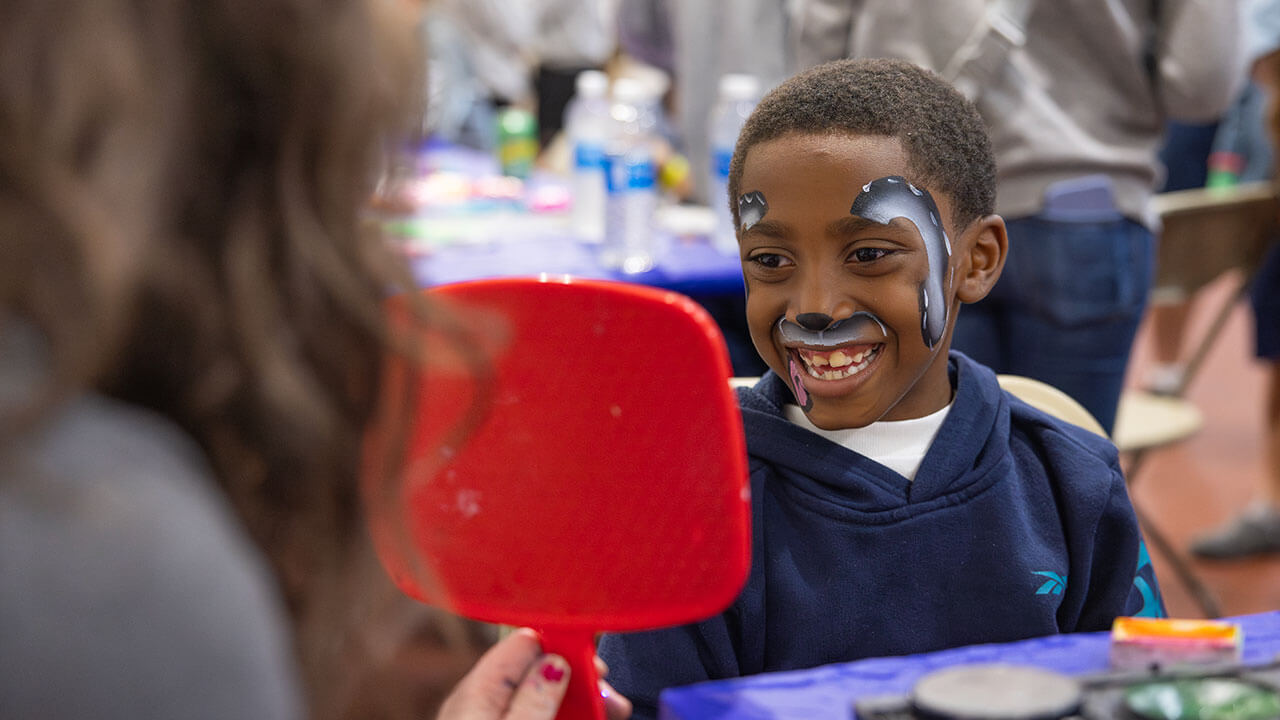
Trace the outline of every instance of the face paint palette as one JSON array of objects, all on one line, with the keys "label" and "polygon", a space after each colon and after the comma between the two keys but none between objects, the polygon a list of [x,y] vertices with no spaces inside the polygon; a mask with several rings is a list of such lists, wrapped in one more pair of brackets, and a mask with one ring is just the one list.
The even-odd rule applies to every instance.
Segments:
[{"label": "face paint palette", "polygon": [[1280,717],[1280,659],[1264,665],[1219,665],[1162,669],[1159,665],[1136,671],[1119,670],[1091,676],[1070,676],[1041,668],[996,664],[961,665],[937,670],[921,678],[908,696],[868,698],[855,703],[855,716],[861,720],[1275,720]]},{"label": "face paint palette", "polygon": [[1125,690],[1124,703],[1127,710],[1142,720],[1274,720],[1280,717],[1280,694],[1276,688],[1237,678],[1219,678],[1215,677],[1152,681]]},{"label": "face paint palette", "polygon": [[[750,559],[749,508],[745,446],[739,410],[726,380],[732,373],[720,330],[700,306],[682,295],[636,285],[562,278],[484,280],[427,290],[428,299],[452,305],[451,317],[481,317],[473,323],[423,335],[429,364],[413,377],[403,359],[388,368],[388,404],[415,397],[419,407],[405,426],[384,418],[369,436],[364,487],[375,543],[383,563],[402,590],[420,600],[478,620],[538,628],[546,651],[562,653],[571,663],[570,689],[559,718],[604,718],[593,663],[595,633],[653,628],[704,619],[727,607],[744,584]],[[374,469],[399,446],[404,449],[403,471],[389,474]]]}]

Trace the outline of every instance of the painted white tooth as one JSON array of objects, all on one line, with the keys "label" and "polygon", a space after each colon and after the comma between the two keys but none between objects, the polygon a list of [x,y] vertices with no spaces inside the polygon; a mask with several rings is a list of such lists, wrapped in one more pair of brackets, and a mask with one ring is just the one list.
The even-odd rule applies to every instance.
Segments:
[{"label": "painted white tooth", "polygon": [[840,374],[836,371],[832,370],[833,371],[827,371],[824,375],[825,379],[830,380],[835,380],[840,378]]},{"label": "painted white tooth", "polygon": [[847,354],[838,350],[830,354],[829,359],[830,365],[834,367],[842,367],[851,364],[852,360]]}]

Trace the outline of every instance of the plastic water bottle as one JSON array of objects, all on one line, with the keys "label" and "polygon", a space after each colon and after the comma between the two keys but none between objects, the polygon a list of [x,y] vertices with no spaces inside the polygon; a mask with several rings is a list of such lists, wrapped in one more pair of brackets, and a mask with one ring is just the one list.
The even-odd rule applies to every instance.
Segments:
[{"label": "plastic water bottle", "polygon": [[630,78],[619,78],[614,82],[610,112],[612,129],[607,147],[607,178],[605,240],[600,257],[601,265],[628,273],[642,272],[652,268],[654,261],[654,217],[658,201],[656,175],[655,138],[647,130],[642,118],[642,110],[648,100],[644,86]]},{"label": "plastic water bottle", "polygon": [[709,168],[708,201],[714,210],[716,220],[712,238],[713,245],[723,253],[737,255],[738,247],[727,195],[729,168],[736,143],[742,127],[758,100],[760,92],[760,83],[754,76],[743,74],[726,74],[719,79],[718,98],[710,114],[708,134],[709,144]]},{"label": "plastic water bottle", "polygon": [[608,78],[602,71],[589,70],[578,73],[575,82],[575,94],[566,107],[564,126],[572,155],[571,188],[573,199],[571,226],[575,235],[585,241],[598,243],[604,240],[606,192],[606,148],[611,127],[610,106],[608,95]]}]

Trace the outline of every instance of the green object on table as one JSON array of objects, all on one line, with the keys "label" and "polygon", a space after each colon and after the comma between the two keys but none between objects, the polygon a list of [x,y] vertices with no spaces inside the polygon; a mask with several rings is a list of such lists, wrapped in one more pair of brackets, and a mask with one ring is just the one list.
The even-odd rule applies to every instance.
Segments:
[{"label": "green object on table", "polygon": [[1212,678],[1193,678],[1143,683],[1126,690],[1125,705],[1136,717],[1146,720],[1273,720],[1280,717],[1280,692],[1242,679],[1216,677]]},{"label": "green object on table", "polygon": [[538,152],[537,129],[537,121],[532,113],[522,108],[510,107],[502,109],[498,117],[498,151],[502,172],[507,175],[524,179],[529,177]]}]

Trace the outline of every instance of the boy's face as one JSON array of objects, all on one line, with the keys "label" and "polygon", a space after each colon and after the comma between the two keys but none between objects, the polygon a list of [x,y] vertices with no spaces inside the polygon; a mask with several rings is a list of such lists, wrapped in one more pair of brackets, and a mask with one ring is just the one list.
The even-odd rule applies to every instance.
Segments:
[{"label": "boy's face", "polygon": [[825,429],[861,427],[876,421],[923,417],[944,407],[952,397],[946,357],[957,301],[954,277],[968,237],[959,237],[951,223],[950,197],[913,183],[905,152],[896,138],[839,134],[790,134],[752,147],[746,157],[741,178],[739,242],[747,295],[747,318],[753,343],[766,363],[787,381],[812,422]]}]

